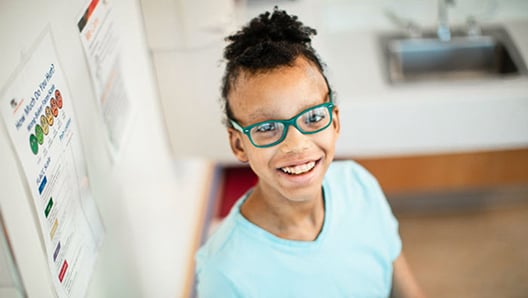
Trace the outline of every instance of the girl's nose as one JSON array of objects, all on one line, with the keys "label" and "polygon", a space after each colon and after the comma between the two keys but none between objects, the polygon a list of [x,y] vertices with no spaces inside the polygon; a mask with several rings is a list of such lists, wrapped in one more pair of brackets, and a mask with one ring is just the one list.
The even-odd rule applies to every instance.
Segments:
[{"label": "girl's nose", "polygon": [[309,148],[309,136],[302,133],[295,127],[293,125],[288,128],[286,137],[280,145],[280,150],[284,153],[296,153],[301,152]]}]

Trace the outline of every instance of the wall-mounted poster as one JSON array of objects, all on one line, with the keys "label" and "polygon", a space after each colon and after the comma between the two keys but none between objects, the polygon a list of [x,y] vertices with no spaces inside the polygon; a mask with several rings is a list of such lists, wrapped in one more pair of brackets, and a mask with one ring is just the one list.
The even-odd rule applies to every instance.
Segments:
[{"label": "wall-mounted poster", "polygon": [[0,108],[2,117],[25,176],[25,185],[33,203],[36,217],[25,219],[29,224],[37,220],[41,233],[41,239],[49,266],[52,281],[58,297],[81,297],[85,295],[96,258],[104,236],[103,226],[92,196],[75,116],[72,106],[73,100],[57,56],[51,33],[48,27],[37,41],[26,60],[22,62],[7,84],[0,93]]},{"label": "wall-mounted poster", "polygon": [[120,57],[120,43],[119,39],[112,15],[112,10],[109,1],[91,0],[83,11],[77,24],[91,76],[98,102],[99,109],[102,114],[106,128],[112,155],[115,158],[118,153],[124,138],[126,129],[131,118],[131,104],[126,92],[123,80]]}]

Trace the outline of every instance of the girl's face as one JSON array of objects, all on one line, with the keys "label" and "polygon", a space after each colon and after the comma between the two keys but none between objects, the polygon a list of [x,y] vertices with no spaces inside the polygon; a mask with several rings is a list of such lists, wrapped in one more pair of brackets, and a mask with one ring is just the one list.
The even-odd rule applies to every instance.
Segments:
[{"label": "girl's face", "polygon": [[[259,178],[258,188],[264,195],[299,202],[312,200],[321,196],[321,187],[324,175],[334,156],[335,145],[339,132],[339,125],[338,110],[336,106],[333,111],[333,121],[328,128],[314,134],[303,134],[294,127],[290,125],[285,139],[280,143],[274,146],[265,148],[255,148],[246,135],[232,128],[228,129],[231,147],[236,157],[243,162],[247,162]],[[316,67],[303,58],[297,58],[293,66],[286,66],[261,74],[241,74],[233,87],[228,99],[231,109],[236,121],[244,127],[261,121],[272,120],[290,119],[307,108],[329,101],[328,88],[323,77]]]}]

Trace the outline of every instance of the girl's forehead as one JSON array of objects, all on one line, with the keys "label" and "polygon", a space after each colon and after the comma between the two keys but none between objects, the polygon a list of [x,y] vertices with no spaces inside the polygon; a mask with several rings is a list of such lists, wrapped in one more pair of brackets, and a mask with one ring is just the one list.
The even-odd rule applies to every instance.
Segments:
[{"label": "girl's forehead", "polygon": [[319,104],[326,100],[328,93],[328,89],[325,81],[322,75],[314,66],[308,65],[296,65],[286,68],[278,69],[272,72],[254,75],[247,75],[240,80],[232,92],[230,100],[230,106],[234,116],[242,124],[246,125],[262,121],[273,119],[288,119],[294,116],[301,111],[311,106]]}]

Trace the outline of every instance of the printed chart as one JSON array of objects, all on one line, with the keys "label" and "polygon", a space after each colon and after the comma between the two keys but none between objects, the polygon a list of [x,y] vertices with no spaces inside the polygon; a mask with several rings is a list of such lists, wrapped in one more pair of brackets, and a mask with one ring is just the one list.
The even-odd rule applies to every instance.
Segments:
[{"label": "printed chart", "polygon": [[58,297],[81,297],[85,295],[98,251],[102,243],[104,233],[102,224],[91,193],[80,140],[76,125],[76,120],[72,106],[73,102],[57,57],[51,34],[48,28],[36,43],[27,61],[23,61],[8,84],[0,94],[0,104],[1,114],[26,178],[27,193],[32,197],[37,217],[26,221],[37,221],[40,227],[53,284]]}]

